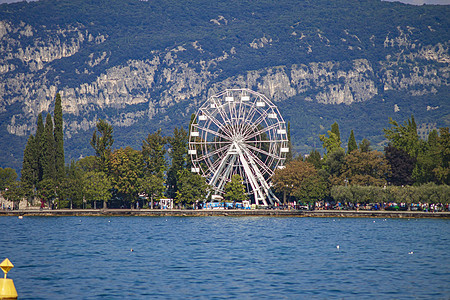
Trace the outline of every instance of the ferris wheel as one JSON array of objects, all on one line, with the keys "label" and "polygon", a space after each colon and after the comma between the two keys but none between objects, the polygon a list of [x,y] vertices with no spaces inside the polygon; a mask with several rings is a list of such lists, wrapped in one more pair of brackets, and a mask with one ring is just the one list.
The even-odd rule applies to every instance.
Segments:
[{"label": "ferris wheel", "polygon": [[242,177],[247,192],[257,205],[268,205],[268,201],[272,204],[279,201],[270,189],[270,179],[277,168],[283,168],[286,155],[289,151],[286,125],[276,106],[266,97],[261,94],[248,89],[227,89],[211,97],[200,107],[193,120],[190,129],[188,153],[191,157],[192,165],[192,172],[198,173],[206,178],[215,195],[220,195],[224,193],[226,183],[230,181],[233,175],[238,174]]}]

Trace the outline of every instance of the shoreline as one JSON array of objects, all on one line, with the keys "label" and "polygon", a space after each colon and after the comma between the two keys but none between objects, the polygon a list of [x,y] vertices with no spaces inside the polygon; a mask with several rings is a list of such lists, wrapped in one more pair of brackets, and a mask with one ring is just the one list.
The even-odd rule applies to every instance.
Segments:
[{"label": "shoreline", "polygon": [[450,212],[434,212],[412,211],[384,211],[324,210],[307,211],[303,210],[242,210],[238,209],[228,210],[188,210],[174,209],[170,210],[150,209],[70,209],[49,210],[28,209],[24,210],[0,210],[0,216],[44,216],[48,217],[69,216],[103,216],[107,217],[116,216],[137,216],[160,217],[174,216],[175,217],[195,217],[218,216],[241,217],[251,216],[260,217],[338,217],[361,218],[431,218],[450,219]]}]

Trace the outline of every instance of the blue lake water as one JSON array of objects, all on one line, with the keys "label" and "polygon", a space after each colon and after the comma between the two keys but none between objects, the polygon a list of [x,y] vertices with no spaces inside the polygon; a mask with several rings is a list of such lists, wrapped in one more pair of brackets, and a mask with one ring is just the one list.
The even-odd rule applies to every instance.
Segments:
[{"label": "blue lake water", "polygon": [[25,217],[21,220],[16,217],[0,217],[0,260],[8,257],[15,266],[7,275],[14,280],[20,299],[202,299],[227,298],[250,299],[354,298],[381,299],[450,299],[450,220],[412,219],[306,218],[239,217]]}]

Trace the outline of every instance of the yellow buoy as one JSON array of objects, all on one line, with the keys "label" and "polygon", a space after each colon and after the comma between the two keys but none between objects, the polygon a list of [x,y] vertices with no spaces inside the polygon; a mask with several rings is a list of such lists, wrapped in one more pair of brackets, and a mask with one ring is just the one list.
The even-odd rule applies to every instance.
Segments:
[{"label": "yellow buoy", "polygon": [[12,279],[7,279],[7,274],[14,266],[7,257],[0,265],[0,266],[4,273],[4,278],[0,278],[0,299],[17,299],[18,295],[16,290]]}]

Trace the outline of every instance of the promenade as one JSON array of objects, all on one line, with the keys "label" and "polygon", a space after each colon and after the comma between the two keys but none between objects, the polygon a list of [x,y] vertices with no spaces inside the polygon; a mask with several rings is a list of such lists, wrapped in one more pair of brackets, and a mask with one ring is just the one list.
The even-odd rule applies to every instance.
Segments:
[{"label": "promenade", "polygon": [[186,210],[174,209],[170,210],[150,209],[65,209],[52,210],[46,209],[41,210],[35,209],[23,209],[21,210],[0,210],[0,216],[46,216],[50,217],[69,216],[103,216],[107,217],[116,216],[138,216],[161,217],[174,216],[193,217],[216,216],[241,217],[251,216],[260,217],[325,217],[378,218],[439,218],[450,219],[450,212],[433,212],[411,211],[374,211],[362,210],[358,211],[350,210],[317,210],[313,211],[299,210],[271,210],[267,209],[243,210],[239,209],[221,210]]}]

